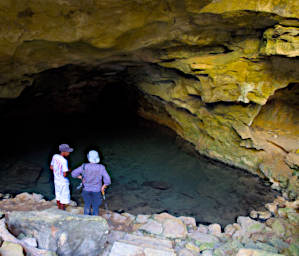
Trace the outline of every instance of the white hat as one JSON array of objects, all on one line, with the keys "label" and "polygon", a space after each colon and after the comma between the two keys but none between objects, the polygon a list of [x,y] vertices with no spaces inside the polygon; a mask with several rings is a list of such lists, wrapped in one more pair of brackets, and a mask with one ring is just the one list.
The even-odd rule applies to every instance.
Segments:
[{"label": "white hat", "polygon": [[98,163],[100,162],[100,158],[98,152],[94,150],[91,150],[87,155],[87,157],[90,163]]}]

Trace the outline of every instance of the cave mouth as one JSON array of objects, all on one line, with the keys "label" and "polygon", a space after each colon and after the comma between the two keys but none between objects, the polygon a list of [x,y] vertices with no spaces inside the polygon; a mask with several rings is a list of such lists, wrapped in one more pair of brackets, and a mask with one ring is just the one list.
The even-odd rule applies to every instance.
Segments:
[{"label": "cave mouth", "polygon": [[[198,155],[191,155],[192,147],[183,141],[171,130],[138,117],[138,109],[145,96],[125,79],[124,75],[110,70],[101,73],[91,69],[88,74],[79,67],[64,67],[46,71],[35,78],[35,83],[24,91],[20,97],[14,100],[3,102],[2,114],[2,153],[0,159],[1,193],[19,193],[24,191],[40,193],[50,200],[54,198],[52,175],[48,167],[52,154],[57,152],[58,144],[67,143],[76,149],[69,158],[69,165],[72,170],[86,161],[86,153],[91,149],[99,150],[102,160],[112,178],[112,184],[107,193],[108,206],[110,210],[135,214],[149,214],[165,212],[178,216],[194,216],[199,223],[218,223],[224,226],[233,222],[237,216],[248,215],[250,210],[262,210],[264,204],[274,200],[277,193],[263,183],[258,177],[243,171]],[[80,180],[70,178],[72,199],[83,204],[79,192],[76,188]],[[69,78],[76,76],[80,78],[74,82]]]}]

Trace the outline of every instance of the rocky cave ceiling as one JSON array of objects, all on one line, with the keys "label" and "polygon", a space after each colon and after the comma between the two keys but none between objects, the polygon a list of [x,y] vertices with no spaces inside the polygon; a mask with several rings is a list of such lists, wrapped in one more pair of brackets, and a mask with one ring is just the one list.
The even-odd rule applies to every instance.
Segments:
[{"label": "rocky cave ceiling", "polygon": [[[143,117],[170,127],[186,140],[192,143],[200,153],[232,165],[243,168],[268,179],[276,186],[286,190],[292,198],[298,193],[299,113],[298,105],[299,63],[299,1],[295,0],[200,0],[108,0],[7,0],[0,2],[0,96],[5,104],[28,90],[33,97],[43,97],[49,93],[67,97],[85,88],[93,88],[98,91],[106,85],[118,83],[138,88],[140,93],[138,113]],[[89,101],[81,97],[77,97],[74,105]],[[60,78],[55,80],[55,73]]]}]

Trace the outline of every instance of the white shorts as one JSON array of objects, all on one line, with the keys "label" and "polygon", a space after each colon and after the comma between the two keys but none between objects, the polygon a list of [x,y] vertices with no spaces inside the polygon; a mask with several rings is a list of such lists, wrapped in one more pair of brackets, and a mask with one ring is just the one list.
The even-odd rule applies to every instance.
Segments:
[{"label": "white shorts", "polygon": [[70,195],[69,184],[57,183],[54,182],[55,188],[55,193],[56,199],[58,202],[59,200],[61,204],[69,204],[70,202]]}]

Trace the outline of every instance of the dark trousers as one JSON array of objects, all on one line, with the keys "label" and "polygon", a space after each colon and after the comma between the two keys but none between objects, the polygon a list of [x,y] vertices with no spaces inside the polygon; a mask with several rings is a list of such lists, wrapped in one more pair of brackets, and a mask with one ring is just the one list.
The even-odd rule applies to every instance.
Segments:
[{"label": "dark trousers", "polygon": [[[100,192],[94,192],[82,190],[82,195],[84,202],[84,213],[85,215],[99,215],[99,206],[101,205],[102,201],[102,197]],[[91,206],[92,208],[92,214],[91,213]]]}]

